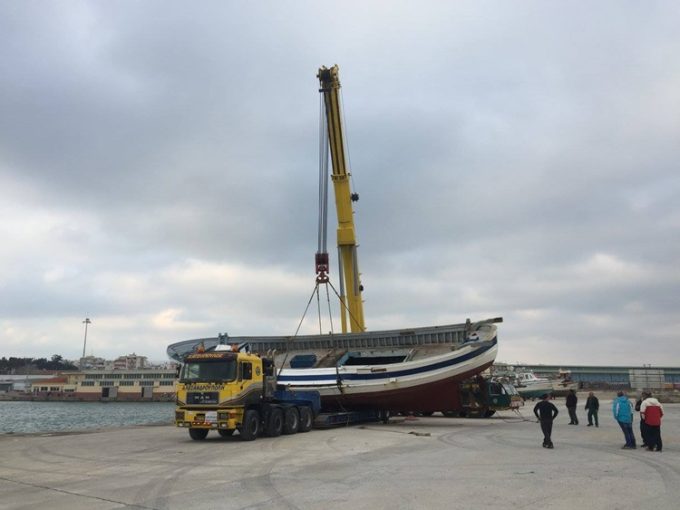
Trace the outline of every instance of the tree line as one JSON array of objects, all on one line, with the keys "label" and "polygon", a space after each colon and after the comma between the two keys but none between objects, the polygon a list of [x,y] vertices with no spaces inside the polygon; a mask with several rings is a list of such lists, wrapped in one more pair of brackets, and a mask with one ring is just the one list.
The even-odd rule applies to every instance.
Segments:
[{"label": "tree line", "polygon": [[18,370],[22,372],[30,370],[77,370],[76,366],[68,360],[64,360],[62,355],[54,354],[49,360],[45,358],[15,357],[4,357],[0,358],[0,374],[11,374]]}]

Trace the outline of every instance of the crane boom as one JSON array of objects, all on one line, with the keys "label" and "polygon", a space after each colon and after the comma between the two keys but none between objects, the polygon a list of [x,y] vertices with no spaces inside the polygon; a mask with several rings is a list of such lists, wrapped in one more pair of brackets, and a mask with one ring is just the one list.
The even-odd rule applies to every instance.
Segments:
[{"label": "crane boom", "polygon": [[348,318],[351,332],[365,332],[363,305],[361,293],[363,288],[360,282],[357,253],[357,249],[352,202],[358,200],[358,195],[351,193],[342,122],[340,105],[338,65],[329,68],[321,67],[317,76],[320,83],[320,92],[324,96],[325,114],[332,166],[332,179],[334,190],[338,224],[337,233],[337,242],[340,261],[341,301],[341,320],[343,332],[347,332],[347,324]]}]

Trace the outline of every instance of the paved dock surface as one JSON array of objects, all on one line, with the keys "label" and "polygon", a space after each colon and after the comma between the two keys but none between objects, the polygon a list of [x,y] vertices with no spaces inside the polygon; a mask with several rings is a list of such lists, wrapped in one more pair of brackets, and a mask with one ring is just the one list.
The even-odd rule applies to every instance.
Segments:
[{"label": "paved dock surface", "polygon": [[[530,401],[522,412],[526,420],[505,412],[490,419],[450,419],[437,416],[413,419],[396,418],[389,424],[373,424],[242,442],[235,436],[224,440],[212,432],[204,442],[190,441],[187,431],[168,426],[130,428],[79,434],[57,435],[0,435],[0,509],[111,509],[130,508],[153,509],[477,509],[491,508],[594,509],[680,509],[680,404],[667,405],[663,427],[664,451],[622,450],[623,435],[611,416],[610,402],[601,401],[600,428],[587,427],[582,398],[579,404],[580,426],[568,426],[568,416],[560,398],[559,413],[554,429],[555,450],[542,449],[540,427],[532,418]],[[633,424],[639,441],[639,423]]]}]

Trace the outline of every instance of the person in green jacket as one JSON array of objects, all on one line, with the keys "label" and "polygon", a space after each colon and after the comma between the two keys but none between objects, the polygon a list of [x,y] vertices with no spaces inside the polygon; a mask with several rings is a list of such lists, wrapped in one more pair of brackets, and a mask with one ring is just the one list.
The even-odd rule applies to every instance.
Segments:
[{"label": "person in green jacket", "polygon": [[588,424],[587,426],[593,426],[593,420],[596,427],[599,427],[598,417],[599,403],[599,399],[595,396],[593,392],[590,392],[588,397],[586,401],[585,408],[588,412],[587,414]]}]

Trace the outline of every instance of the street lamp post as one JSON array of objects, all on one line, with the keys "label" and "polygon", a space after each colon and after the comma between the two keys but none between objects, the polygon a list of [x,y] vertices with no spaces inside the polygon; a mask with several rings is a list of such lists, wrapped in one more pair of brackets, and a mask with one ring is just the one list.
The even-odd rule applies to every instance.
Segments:
[{"label": "street lamp post", "polygon": [[86,320],[82,321],[85,325],[84,341],[83,352],[82,357],[85,357],[86,353],[86,347],[87,335],[88,325],[91,324],[91,320],[89,318],[85,318],[85,319]]}]

